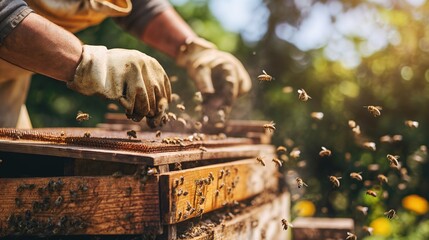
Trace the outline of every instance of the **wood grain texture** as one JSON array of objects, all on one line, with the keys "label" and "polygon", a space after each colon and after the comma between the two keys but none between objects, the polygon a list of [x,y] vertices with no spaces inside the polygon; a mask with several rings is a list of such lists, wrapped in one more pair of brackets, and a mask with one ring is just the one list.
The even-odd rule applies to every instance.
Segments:
[{"label": "wood grain texture", "polygon": [[345,239],[347,236],[347,232],[354,232],[354,223],[353,219],[349,218],[310,218],[301,217],[295,219],[292,224],[293,224],[293,232],[294,240],[308,240],[331,239]]},{"label": "wood grain texture", "polygon": [[236,159],[252,157],[258,155],[260,151],[252,145],[244,145],[225,147],[219,147],[207,148],[207,152],[203,152],[200,150],[189,150],[172,152],[154,153],[145,153],[128,151],[101,149],[86,147],[63,145],[57,145],[48,143],[28,142],[23,141],[17,142],[10,140],[0,140],[0,151],[54,156],[63,157],[84,159],[117,162],[136,164],[144,164],[154,166],[176,163],[179,159],[181,162],[205,160],[228,159]]},{"label": "wood grain texture", "polygon": [[232,240],[241,239],[264,240],[290,240],[290,230],[282,230],[281,219],[290,219],[290,194],[286,192],[280,195],[272,201],[257,207],[254,207],[243,213],[235,216],[233,219],[226,221],[217,226],[208,233],[205,233],[198,237],[190,238],[183,238],[189,240]]},{"label": "wood grain texture", "polygon": [[260,164],[254,159],[238,161],[179,171],[170,172],[160,175],[161,203],[163,222],[169,224],[177,223],[229,205],[233,205],[237,201],[244,200],[269,189],[277,189],[279,180],[275,177],[278,170],[274,163],[268,162],[265,167]]},{"label": "wood grain texture", "polygon": [[[73,177],[51,178],[34,178],[0,179],[0,236],[11,235],[43,235],[86,234],[90,235],[97,234],[139,234],[159,231],[160,227],[159,198],[159,189],[156,177],[150,177],[144,185],[141,180],[130,176],[125,176],[120,178],[108,177]],[[59,180],[63,183],[61,188]]]}]

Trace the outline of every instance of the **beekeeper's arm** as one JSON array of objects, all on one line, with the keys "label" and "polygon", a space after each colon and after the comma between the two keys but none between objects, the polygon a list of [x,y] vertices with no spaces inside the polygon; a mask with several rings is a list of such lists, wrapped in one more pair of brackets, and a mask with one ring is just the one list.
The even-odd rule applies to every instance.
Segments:
[{"label": "beekeeper's arm", "polygon": [[151,126],[160,117],[168,100],[171,92],[169,80],[164,70],[156,60],[140,52],[133,50],[116,49],[108,50],[102,46],[82,45],[80,41],[72,34],[31,11],[23,1],[2,0],[0,4],[0,58],[26,69],[67,82],[68,87],[82,94],[89,95],[98,94],[110,99],[118,100],[125,107],[127,116],[135,121],[140,121],[143,117],[147,117]]},{"label": "beekeeper's arm", "polygon": [[[237,96],[249,91],[251,87],[251,82],[248,74],[239,60],[230,54],[217,49],[215,45],[197,36],[177,13],[168,3],[166,0],[157,0],[149,1],[133,1],[133,9],[128,16],[116,19],[121,26],[148,44],[172,57],[178,65],[185,68],[188,74],[194,81],[199,91],[206,95],[205,102],[209,101],[212,109],[229,108]],[[154,17],[148,22],[145,21],[145,15],[139,12],[139,4],[149,4],[152,2],[154,8],[159,8],[159,14]]]}]

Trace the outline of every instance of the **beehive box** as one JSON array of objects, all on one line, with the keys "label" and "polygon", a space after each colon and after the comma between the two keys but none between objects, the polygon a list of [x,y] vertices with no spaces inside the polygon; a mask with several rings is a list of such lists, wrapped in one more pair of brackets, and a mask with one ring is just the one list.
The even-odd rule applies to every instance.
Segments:
[{"label": "beehive box", "polygon": [[[288,193],[278,193],[278,169],[271,161],[264,167],[255,160],[256,156],[264,156],[267,160],[275,156],[274,148],[266,144],[256,144],[252,138],[236,138],[214,135],[163,133],[161,137],[156,137],[154,132],[137,131],[137,138],[129,139],[124,131],[114,131],[97,128],[91,129],[64,128],[27,130],[0,129],[0,214],[0,237],[11,236],[62,236],[83,235],[87,236],[124,235],[152,236],[162,239],[284,239],[288,236],[281,228],[280,219],[289,217]],[[274,213],[271,208],[279,209]]]}]

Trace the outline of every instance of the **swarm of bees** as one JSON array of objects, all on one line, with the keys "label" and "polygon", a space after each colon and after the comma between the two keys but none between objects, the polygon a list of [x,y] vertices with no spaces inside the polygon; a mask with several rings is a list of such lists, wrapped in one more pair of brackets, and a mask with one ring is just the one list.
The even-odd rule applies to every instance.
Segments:
[{"label": "swarm of bees", "polygon": [[381,113],[382,107],[378,106],[373,106],[369,105],[371,106],[364,106],[364,109],[365,107],[368,111],[369,112],[375,117],[377,117],[381,115]]},{"label": "swarm of bees", "polygon": [[268,74],[267,74],[265,70],[262,70],[263,74],[260,75],[256,78],[261,82],[269,82],[273,80],[273,77]]},{"label": "swarm of bees", "polygon": [[299,95],[298,96],[299,100],[303,101],[304,102],[309,101],[307,100],[312,99],[306,92],[304,89],[298,89],[297,91]]}]

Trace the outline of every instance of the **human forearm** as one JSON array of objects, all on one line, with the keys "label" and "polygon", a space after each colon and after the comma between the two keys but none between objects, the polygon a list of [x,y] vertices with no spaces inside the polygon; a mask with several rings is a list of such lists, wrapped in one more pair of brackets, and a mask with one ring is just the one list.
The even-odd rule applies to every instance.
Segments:
[{"label": "human forearm", "polygon": [[180,46],[183,45],[188,38],[196,37],[196,35],[193,31],[184,21],[177,13],[173,8],[169,8],[154,17],[152,21],[146,26],[145,30],[140,37],[141,40],[164,53],[175,59],[178,55]]},{"label": "human forearm", "polygon": [[0,48],[0,57],[7,61],[26,69],[38,73],[60,80],[67,81],[73,79],[74,74],[82,53],[82,44],[75,36],[67,31],[42,17],[34,13],[30,13],[6,38]]}]

